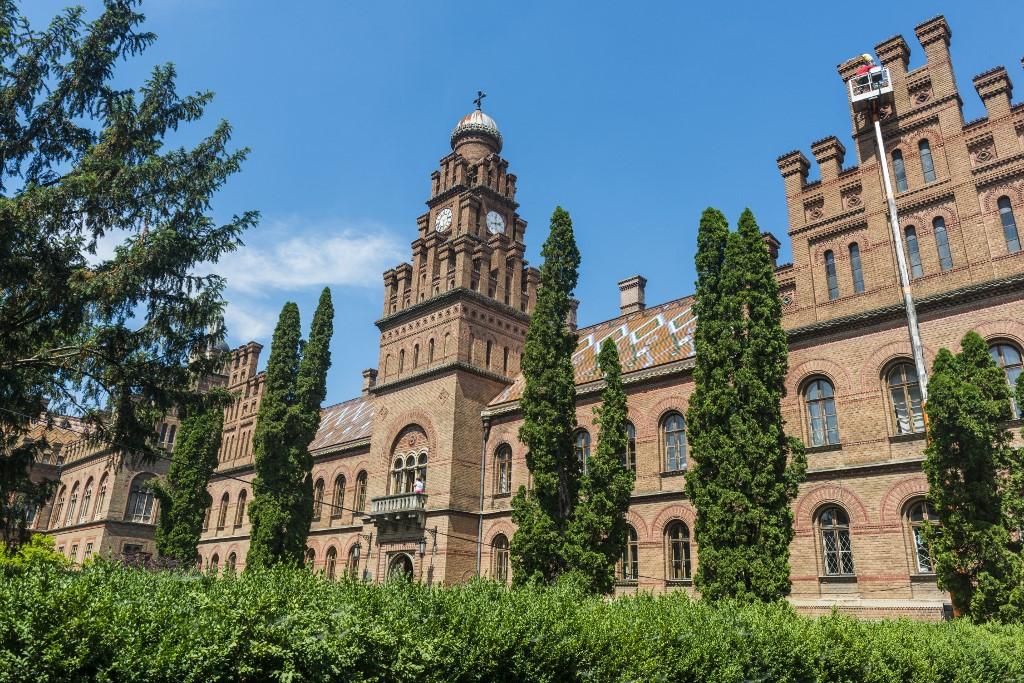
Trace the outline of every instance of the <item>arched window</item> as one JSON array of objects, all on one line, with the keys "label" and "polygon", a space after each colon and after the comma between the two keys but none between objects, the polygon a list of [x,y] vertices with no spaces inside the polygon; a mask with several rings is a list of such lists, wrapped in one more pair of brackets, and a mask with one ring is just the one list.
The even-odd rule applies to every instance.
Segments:
[{"label": "arched window", "polygon": [[67,513],[64,522],[64,526],[69,526],[73,522],[78,500],[79,490],[79,483],[77,482],[73,485],[68,504]]},{"label": "arched window", "polygon": [[100,519],[101,515],[103,514],[106,501],[108,481],[108,475],[104,473],[100,481],[97,498],[95,506],[93,518],[96,519]]},{"label": "arched window", "polygon": [[510,351],[508,347],[503,347],[503,362],[503,373],[507,374],[509,370],[509,359]]},{"label": "arched window", "polygon": [[817,378],[807,384],[804,391],[804,397],[807,415],[811,447],[840,444],[834,397],[834,390],[832,385],[826,378]]},{"label": "arched window", "polygon": [[834,254],[830,249],[824,253],[826,276],[826,280],[828,291],[828,296],[830,300],[834,300],[840,297],[839,291]]},{"label": "arched window", "polygon": [[312,512],[314,521],[319,520],[321,517],[322,510],[325,491],[325,484],[323,478],[318,478],[314,484],[313,495],[313,508]]},{"label": "arched window", "polygon": [[1014,253],[1020,250],[1020,242],[1014,215],[1010,199],[1006,196],[1002,196],[997,201],[998,208],[1003,229],[1008,253]]},{"label": "arched window", "polygon": [[586,473],[590,454],[590,448],[591,442],[589,433],[584,429],[579,429],[574,436],[574,453],[583,473]]},{"label": "arched window", "polygon": [[492,341],[487,339],[485,347],[485,369],[491,369],[492,347]]},{"label": "arched window", "polygon": [[243,488],[240,492],[237,500],[234,521],[234,526],[239,527],[243,524],[245,511],[247,500],[247,491]]},{"label": "arched window", "polygon": [[336,574],[337,556],[337,550],[332,546],[327,550],[325,558],[325,574],[326,578],[334,580]]},{"label": "arched window", "polygon": [[210,558],[208,568],[208,572],[212,574],[218,573],[219,567],[219,555],[215,552]]},{"label": "arched window", "polygon": [[92,498],[93,481],[90,477],[85,485],[83,493],[83,498],[78,519],[79,524],[86,522],[89,516],[90,506]]},{"label": "arched window", "polygon": [[913,225],[905,228],[905,239],[908,259],[911,270],[911,274],[913,278],[918,278],[923,276],[923,269],[921,261],[919,245],[916,233],[916,229]]},{"label": "arched window", "polygon": [[622,459],[623,466],[627,469],[635,473],[637,468],[636,453],[636,430],[632,423],[627,421],[625,424],[626,442],[626,449]]},{"label": "arched window", "polygon": [[212,512],[213,503],[211,502],[207,507],[205,511],[202,526],[202,530],[204,531],[208,530]]},{"label": "arched window", "polygon": [[852,575],[854,570],[848,514],[843,509],[837,506],[826,507],[819,515],[818,522],[821,537],[824,569],[827,575]]},{"label": "arched window", "polygon": [[413,575],[413,562],[410,556],[405,553],[399,553],[392,558],[389,564],[387,575],[388,580],[411,580]]},{"label": "arched window", "polygon": [[313,548],[307,548],[305,552],[304,562],[304,566],[308,569],[312,570],[314,567],[316,558],[316,554]]},{"label": "arched window", "polygon": [[388,482],[388,495],[394,495],[408,493],[421,493],[425,490],[427,470],[427,437],[422,428],[417,425],[410,425],[403,429],[395,440],[391,457],[391,470]]},{"label": "arched window", "polygon": [[237,563],[237,555],[235,552],[231,552],[228,556],[226,562],[225,568],[226,572],[232,573],[235,571]]},{"label": "arched window", "polygon": [[887,380],[898,434],[916,433],[924,431],[924,422],[920,389],[915,368],[911,363],[902,362],[894,366],[888,373]]},{"label": "arched window", "polygon": [[1022,356],[1020,351],[1016,346],[1003,342],[999,342],[990,346],[990,354],[997,365],[1003,371],[1010,389],[1011,397],[1011,404],[1014,418],[1018,418],[1022,415],[1016,399],[1016,391],[1017,383],[1022,371]]},{"label": "arched window", "polygon": [[360,471],[357,476],[355,488],[355,496],[354,507],[356,511],[361,512],[365,510],[366,501],[367,479],[367,475],[366,471]]},{"label": "arched window", "polygon": [[229,493],[225,492],[220,501],[220,506],[218,514],[217,527],[218,530],[224,529],[226,522],[230,499]]},{"label": "arched window", "polygon": [[892,153],[892,159],[896,184],[896,188],[898,192],[902,192],[906,191],[908,187],[904,160],[901,150],[894,150]]},{"label": "arched window", "polygon": [[359,572],[359,568],[361,548],[360,544],[356,543],[349,551],[346,566],[346,573],[352,577],[357,577]]},{"label": "arched window", "polygon": [[507,444],[501,444],[497,449],[495,455],[495,485],[494,490],[496,494],[507,494],[511,492],[512,460],[512,454],[511,447]]},{"label": "arched window", "polygon": [[681,414],[673,412],[666,416],[662,421],[661,431],[662,435],[662,444],[665,460],[665,472],[681,471],[686,468],[686,442],[684,421]]},{"label": "arched window", "polygon": [[399,351],[398,370],[399,375],[404,372],[405,350],[403,349]]},{"label": "arched window", "polygon": [[427,362],[428,364],[433,363],[434,359],[434,353],[435,343],[433,337],[428,342],[428,349]]},{"label": "arched window", "polygon": [[691,579],[691,554],[689,529],[683,522],[676,520],[669,525],[666,530],[666,537],[668,545],[668,578],[671,582]]},{"label": "arched window", "polygon": [[927,183],[933,182],[936,178],[933,160],[928,139],[923,139],[918,143],[921,164],[924,181]]},{"label": "arched window", "polygon": [[402,455],[400,454],[395,457],[392,465],[391,494],[411,493],[413,490],[415,480],[416,464],[416,457],[414,454]]},{"label": "arched window", "polygon": [[631,525],[627,527],[627,540],[620,563],[619,572],[619,579],[627,581],[636,581],[638,578],[638,537],[636,531]]},{"label": "arched window", "polygon": [[924,574],[934,573],[934,563],[930,548],[924,536],[923,530],[926,525],[938,525],[939,518],[932,505],[924,500],[920,500],[908,507],[907,519],[910,526],[914,544],[915,560],[918,572]]},{"label": "arched window", "polygon": [[451,334],[446,332],[444,336],[443,351],[443,358],[447,358],[451,352]]},{"label": "arched window", "polygon": [[945,223],[943,217],[940,216],[933,219],[933,233],[935,238],[941,271],[946,271],[951,269],[953,264],[948,239],[948,235]]},{"label": "arched window", "polygon": [[346,478],[342,475],[338,475],[334,482],[332,501],[333,505],[331,515],[332,518],[340,518],[344,509],[345,501]]},{"label": "arched window", "polygon": [[495,580],[501,582],[507,582],[509,573],[509,542],[507,537],[502,534],[498,534],[492,541],[492,575]]},{"label": "arched window", "polygon": [[153,522],[154,502],[154,494],[147,484],[155,476],[149,473],[145,473],[137,475],[131,485],[126,516],[127,520],[132,522],[149,523]]},{"label": "arched window", "polygon": [[849,250],[851,273],[853,284],[854,293],[862,293],[864,290],[864,284],[862,267],[858,243],[850,243]]},{"label": "arched window", "polygon": [[419,360],[419,344],[415,344],[413,352],[413,369],[418,368]]},{"label": "arched window", "polygon": [[51,528],[60,527],[61,515],[64,509],[66,493],[66,486],[63,486],[60,490],[53,508]]}]

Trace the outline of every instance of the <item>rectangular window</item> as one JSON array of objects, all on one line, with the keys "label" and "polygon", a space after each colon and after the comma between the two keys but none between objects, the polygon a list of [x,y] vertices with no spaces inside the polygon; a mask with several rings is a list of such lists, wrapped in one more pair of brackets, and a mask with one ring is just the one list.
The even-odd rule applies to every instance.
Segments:
[{"label": "rectangular window", "polygon": [[833,300],[839,298],[839,292],[834,255],[832,251],[825,251],[825,255],[826,276],[829,300]]},{"label": "rectangular window", "polygon": [[906,246],[912,277],[918,278],[923,276],[923,268],[921,262],[918,240],[916,234],[916,228],[912,226],[908,226],[905,231]]},{"label": "rectangular window", "polygon": [[86,546],[83,558],[83,561],[88,559],[92,556],[93,552],[93,543],[89,542]]},{"label": "rectangular window", "polygon": [[1020,246],[1019,237],[1011,204],[1008,197],[1004,196],[998,199],[998,207],[1008,253],[1014,253],[1020,251]]},{"label": "rectangular window", "polygon": [[864,285],[863,276],[859,251],[859,245],[856,243],[852,243],[849,248],[851,268],[854,290],[855,293],[862,293],[864,290]]},{"label": "rectangular window", "polygon": [[948,240],[948,236],[943,217],[936,217],[933,222],[934,232],[941,270],[946,271],[952,268],[952,260]]},{"label": "rectangular window", "polygon": [[905,192],[908,187],[905,166],[902,153],[897,150],[892,153],[893,166],[896,183],[896,188],[898,192]]},{"label": "rectangular window", "polygon": [[69,558],[73,561],[77,561],[78,551],[78,545],[74,543],[71,547]]},{"label": "rectangular window", "polygon": [[929,142],[923,139],[919,144],[919,149],[923,176],[926,183],[933,182],[936,178]]}]

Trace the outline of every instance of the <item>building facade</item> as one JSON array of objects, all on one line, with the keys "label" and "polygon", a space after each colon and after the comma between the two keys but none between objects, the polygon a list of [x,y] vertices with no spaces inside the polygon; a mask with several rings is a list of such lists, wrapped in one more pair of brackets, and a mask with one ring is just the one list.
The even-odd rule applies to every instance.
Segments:
[{"label": "building facade", "polygon": [[[809,181],[810,161],[798,150],[778,158],[786,196],[793,262],[776,268],[791,351],[784,411],[788,431],[807,445],[809,474],[794,504],[796,536],[792,546],[792,603],[812,614],[839,607],[864,616],[943,617],[949,598],[939,589],[919,529],[935,519],[925,500],[923,413],[903,309],[894,248],[906,249],[927,363],[942,346],[953,349],[970,329],[984,336],[1011,382],[1020,372],[1024,333],[1024,259],[1017,225],[1024,217],[1024,105],[1013,105],[1008,71],[999,66],[972,79],[988,114],[965,123],[949,53],[950,29],[941,15],[915,27],[926,63],[908,72],[910,48],[900,35],[876,45],[876,54],[891,74],[894,92],[880,113],[903,233],[903,245],[893,243],[871,120],[850,106],[855,163],[846,166],[846,147],[834,136],[810,145],[820,178]],[[375,581],[397,571],[434,585],[462,582],[478,574],[508,580],[511,494],[530,479],[518,433],[521,424],[519,363],[539,276],[523,259],[527,223],[517,214],[516,180],[502,154],[503,139],[494,120],[478,109],[462,119],[451,134],[451,151],[432,175],[427,210],[417,220],[410,261],[385,272],[378,369],[365,371],[361,396],[324,409],[321,428],[313,444],[315,508],[307,559],[315,569],[333,577],[348,572]],[[597,434],[592,417],[602,386],[595,355],[604,338],[616,339],[623,364],[630,423],[627,465],[636,470],[627,552],[619,568],[619,592],[689,590],[701,554],[692,536],[696,512],[683,492],[688,457],[685,416],[692,380],[694,319],[690,296],[647,308],[642,276],[620,281],[621,316],[579,330],[579,345],[573,357],[578,393],[576,451],[585,462]],[[221,460],[210,489],[213,500],[198,553],[206,569],[245,566],[253,470],[251,436],[261,391],[257,343],[235,349],[225,375],[238,400],[227,410]],[[852,59],[837,68],[844,83],[859,65]],[[765,234],[774,256],[780,242]]]}]

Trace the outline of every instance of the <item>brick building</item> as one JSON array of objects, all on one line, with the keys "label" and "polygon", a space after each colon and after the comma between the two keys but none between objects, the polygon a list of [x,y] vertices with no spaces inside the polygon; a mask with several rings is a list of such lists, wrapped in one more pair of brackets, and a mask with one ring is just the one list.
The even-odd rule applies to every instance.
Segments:
[{"label": "brick building", "polygon": [[[503,139],[494,120],[478,109],[462,119],[451,134],[451,151],[432,174],[427,211],[418,217],[411,260],[385,272],[378,369],[364,371],[363,395],[324,409],[321,429],[313,445],[316,507],[307,560],[330,577],[348,571],[376,581],[396,570],[433,584],[460,582],[477,575],[507,578],[511,492],[530,481],[517,431],[521,423],[519,360],[539,277],[523,260],[526,223],[517,213],[516,178],[501,155]],[[821,179],[809,182],[810,161],[798,150],[778,157],[787,201],[793,262],[776,267],[790,343],[790,365],[784,409],[789,431],[808,445],[809,475],[795,503],[792,602],[812,614],[838,605],[861,615],[941,618],[949,598],[937,589],[927,550],[917,543],[917,529],[934,518],[924,501],[923,424],[872,122],[850,106],[855,164],[845,166],[846,147],[834,136],[810,145]],[[910,47],[900,35],[879,43],[875,52],[891,75],[895,94],[880,113],[927,361],[942,347],[955,348],[969,329],[982,333],[1011,380],[1020,372],[1024,338],[1024,265],[1016,221],[1024,218],[1024,105],[1012,105],[1009,74],[1000,66],[972,79],[988,115],[965,123],[948,50],[951,31],[941,15],[915,27],[927,63],[908,72]],[[629,402],[630,441],[626,462],[636,470],[628,550],[619,571],[619,591],[689,589],[700,553],[692,537],[695,512],[683,493],[687,456],[685,413],[692,384],[694,319],[689,296],[647,308],[642,276],[620,281],[621,316],[580,329],[574,360],[578,388],[577,452],[585,459],[596,436],[592,415],[602,384],[595,362],[599,343],[609,336],[618,341]],[[243,567],[248,541],[252,470],[251,436],[263,379],[256,371],[261,346],[252,342],[234,351],[226,375],[238,401],[227,410],[221,462],[210,488],[213,502],[199,549],[204,568]],[[844,83],[858,64],[852,59],[837,68]],[[765,234],[774,255],[780,242]]]}]

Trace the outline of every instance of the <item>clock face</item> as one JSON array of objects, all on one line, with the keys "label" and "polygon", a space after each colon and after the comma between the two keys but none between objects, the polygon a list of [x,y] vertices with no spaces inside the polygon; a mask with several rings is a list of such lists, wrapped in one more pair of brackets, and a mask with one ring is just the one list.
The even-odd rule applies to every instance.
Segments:
[{"label": "clock face", "polygon": [[442,232],[448,230],[452,222],[452,211],[450,208],[446,208],[437,214],[435,222],[435,228],[438,232]]},{"label": "clock face", "polygon": [[490,233],[495,234],[503,233],[505,226],[503,218],[497,212],[491,211],[487,213],[486,221],[487,227]]}]

